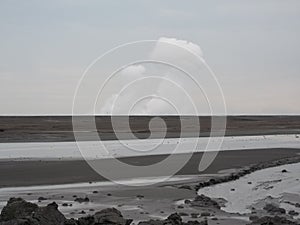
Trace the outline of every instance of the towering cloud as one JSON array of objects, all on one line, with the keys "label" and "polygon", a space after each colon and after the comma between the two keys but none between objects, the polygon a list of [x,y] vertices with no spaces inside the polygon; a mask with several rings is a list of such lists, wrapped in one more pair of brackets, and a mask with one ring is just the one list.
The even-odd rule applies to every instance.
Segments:
[{"label": "towering cloud", "polygon": [[122,69],[107,85],[112,87],[110,92],[107,96],[106,100],[99,103],[98,108],[100,114],[129,114],[133,115],[142,114],[155,115],[160,114],[205,114],[210,113],[209,104],[205,91],[202,89],[202,85],[207,86],[206,82],[209,81],[211,75],[206,66],[201,48],[197,45],[188,41],[171,38],[162,37],[155,42],[146,59],[136,64],[130,65]]}]

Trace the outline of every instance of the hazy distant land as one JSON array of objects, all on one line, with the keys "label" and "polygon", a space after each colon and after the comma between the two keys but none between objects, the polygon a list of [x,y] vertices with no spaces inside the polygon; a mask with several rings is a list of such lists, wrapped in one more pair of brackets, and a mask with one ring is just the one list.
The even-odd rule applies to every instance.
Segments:
[{"label": "hazy distant land", "polygon": [[[0,143],[9,142],[51,142],[74,141],[72,122],[72,116],[0,116]],[[282,134],[294,134],[300,132],[300,116],[227,116],[226,136],[253,135]],[[189,116],[183,116],[179,118],[178,116],[160,116],[165,122],[167,126],[166,138],[175,138],[180,136],[180,130],[182,137],[194,137],[199,135],[199,128],[198,124],[193,124],[193,117]],[[133,132],[137,138],[147,138],[149,135],[149,121],[154,117],[150,116],[133,116],[129,117],[131,131],[125,128],[125,122],[129,120],[127,116],[116,116],[113,118],[117,121],[119,130],[117,130],[121,139],[129,139],[129,133]],[[110,116],[97,116],[95,120],[97,127],[97,131],[102,140],[113,140],[117,138],[112,127]],[[200,124],[200,136],[209,136],[211,127],[211,117],[207,116],[199,116]],[[153,131],[154,137],[161,138],[165,136],[159,128]],[[181,128],[180,123],[180,119],[191,122],[188,127]],[[79,120],[86,121],[87,117],[81,116]]]}]

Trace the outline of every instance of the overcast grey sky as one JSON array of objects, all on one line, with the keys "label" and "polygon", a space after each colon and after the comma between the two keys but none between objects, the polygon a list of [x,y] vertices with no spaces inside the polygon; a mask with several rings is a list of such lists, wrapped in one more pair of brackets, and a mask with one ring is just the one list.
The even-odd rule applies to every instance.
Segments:
[{"label": "overcast grey sky", "polygon": [[193,42],[201,47],[205,59],[217,76],[223,89],[229,114],[299,114],[300,80],[300,0],[289,0],[207,1],[183,1],[177,0],[161,1],[157,0],[109,1],[60,0],[48,1],[16,1],[2,0],[0,6],[0,114],[71,114],[72,102],[76,86],[84,70],[94,59],[108,50],[122,43],[144,39],[158,39],[162,37],[172,37]]}]

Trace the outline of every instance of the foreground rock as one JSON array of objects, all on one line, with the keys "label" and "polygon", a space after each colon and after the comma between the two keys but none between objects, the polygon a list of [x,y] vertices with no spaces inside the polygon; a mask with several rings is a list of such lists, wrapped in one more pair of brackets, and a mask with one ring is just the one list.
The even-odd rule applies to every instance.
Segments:
[{"label": "foreground rock", "polygon": [[281,208],[278,206],[271,204],[267,204],[263,209],[267,211],[268,213],[273,214],[285,214],[286,212],[286,210],[282,208]]},{"label": "foreground rock", "polygon": [[196,196],[196,198],[192,201],[190,202],[191,206],[195,207],[208,208],[214,208],[219,209],[221,208],[219,204],[214,200],[204,195],[198,195],[200,196]]},{"label": "foreground rock", "polygon": [[77,220],[73,219],[67,220],[64,216],[58,209],[58,205],[54,202],[50,204],[45,207],[40,207],[37,205],[26,201],[20,198],[11,198],[3,209],[0,216],[0,225],[97,225],[128,225],[133,221],[131,220],[124,219],[120,212],[114,208],[105,209],[101,211],[95,213],[95,215],[80,218]]},{"label": "foreground rock", "polygon": [[[121,212],[114,208],[108,208],[95,213],[93,216],[87,216],[79,218],[78,220],[74,219],[66,219],[62,213],[58,209],[58,205],[54,202],[44,207],[40,207],[36,204],[31,203],[24,200],[20,198],[11,198],[3,209],[0,216],[0,225],[130,225],[132,222],[132,220],[123,218]],[[181,217],[177,213],[170,215],[166,220],[152,220],[141,222],[140,221],[139,225],[207,225],[207,221],[200,222],[196,221],[183,222]]]},{"label": "foreground rock", "polygon": [[26,201],[20,198],[11,198],[7,203],[7,204],[3,209],[0,216],[0,221],[6,221],[14,219],[19,219],[31,216],[33,212],[35,212],[38,208],[38,206],[37,205]]},{"label": "foreground rock", "polygon": [[58,206],[56,203],[52,203],[44,207],[39,207],[35,204],[27,202],[20,198],[11,198],[3,209],[0,216],[0,225],[32,225],[62,225],[65,223],[66,219],[62,213],[58,211]]},{"label": "foreground rock", "polygon": [[78,220],[71,219],[67,221],[66,221],[65,225],[106,225],[104,224],[111,225],[127,225],[131,224],[132,220],[130,219],[124,219],[121,213],[121,212],[114,208],[108,208],[95,213],[95,214],[96,215],[79,218]]},{"label": "foreground rock", "polygon": [[264,217],[258,218],[252,221],[253,222],[247,225],[299,225],[299,222],[297,222],[291,221],[285,218],[286,217],[281,217],[277,216],[273,217],[266,216]]},{"label": "foreground rock", "polygon": [[138,225],[208,225],[207,221],[197,222],[199,221],[194,221],[182,222],[182,218],[176,213],[175,214],[171,214],[167,219],[163,220],[152,220],[140,222]]}]

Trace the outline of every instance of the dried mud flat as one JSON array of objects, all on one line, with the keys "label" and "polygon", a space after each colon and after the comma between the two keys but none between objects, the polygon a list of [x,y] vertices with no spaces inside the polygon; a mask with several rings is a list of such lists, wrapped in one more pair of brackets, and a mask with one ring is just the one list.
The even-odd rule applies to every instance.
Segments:
[{"label": "dried mud flat", "polygon": [[[180,176],[186,178],[149,186],[136,187],[116,186],[98,186],[93,181],[80,188],[49,187],[41,190],[28,187],[13,189],[6,188],[6,194],[2,192],[1,201],[9,203],[4,208],[4,215],[12,215],[12,217],[0,217],[0,225],[15,224],[62,224],[75,224],[79,225],[88,224],[94,225],[99,224],[138,224],[142,225],[153,224],[219,224],[223,225],[236,224],[299,224],[299,220],[295,219],[287,212],[282,212],[281,208],[275,205],[266,205],[264,211],[251,215],[245,215],[237,213],[228,213],[221,209],[225,200],[212,198],[202,195],[197,195],[197,189],[232,181],[258,170],[283,165],[300,162],[299,150],[278,149],[270,150],[259,150],[239,151],[241,155],[237,154],[235,159],[226,166],[211,168],[210,173]],[[24,205],[31,207],[23,213]],[[23,201],[28,200],[36,206]],[[233,154],[226,156],[233,159]],[[221,162],[226,161],[223,156]]]},{"label": "dried mud flat", "polygon": [[[2,210],[0,218],[0,225],[80,225],[115,224],[126,225],[133,224],[146,225],[150,224],[157,225],[165,224],[176,225],[198,224],[221,225],[271,225],[300,224],[297,213],[286,210],[272,203],[265,204],[260,211],[254,210],[249,214],[235,213],[226,212],[223,208],[226,200],[197,194],[201,188],[209,188],[225,183],[230,183],[250,174],[267,168],[296,163],[300,161],[299,157],[300,149],[277,148],[279,149],[255,149],[228,151],[220,152],[214,162],[206,171],[199,173],[198,166],[203,153],[195,153],[188,162],[176,175],[177,179],[149,186],[134,187],[111,184],[91,169],[84,160],[72,160],[68,161],[43,159],[38,161],[10,160],[0,160],[0,206]],[[23,142],[55,142],[74,141],[71,117],[55,116],[45,117],[0,117],[0,142],[4,143]],[[280,134],[300,134],[300,116],[235,116],[228,118],[226,135],[230,136]],[[179,117],[163,117],[168,127],[167,137],[178,137],[180,129],[188,137],[193,137],[199,130],[199,126],[191,126],[181,129],[179,123]],[[149,136],[148,124],[152,117],[129,117],[131,129],[138,138],[145,138]],[[116,138],[112,129],[110,117],[96,117],[97,130],[102,140],[112,140]],[[154,155],[150,156],[128,157],[120,159],[128,164],[141,165],[153,164],[162,160],[168,155]],[[210,129],[211,117],[200,117],[201,127],[201,136],[208,136]],[[122,138],[127,140],[129,131],[125,129],[123,125],[127,118],[118,117]],[[300,193],[299,189],[299,195],[294,197],[294,206],[299,207]],[[154,137],[161,137],[162,132],[158,129],[154,131]],[[190,120],[189,116],[183,119]],[[80,117],[84,121],[86,117]]]}]

